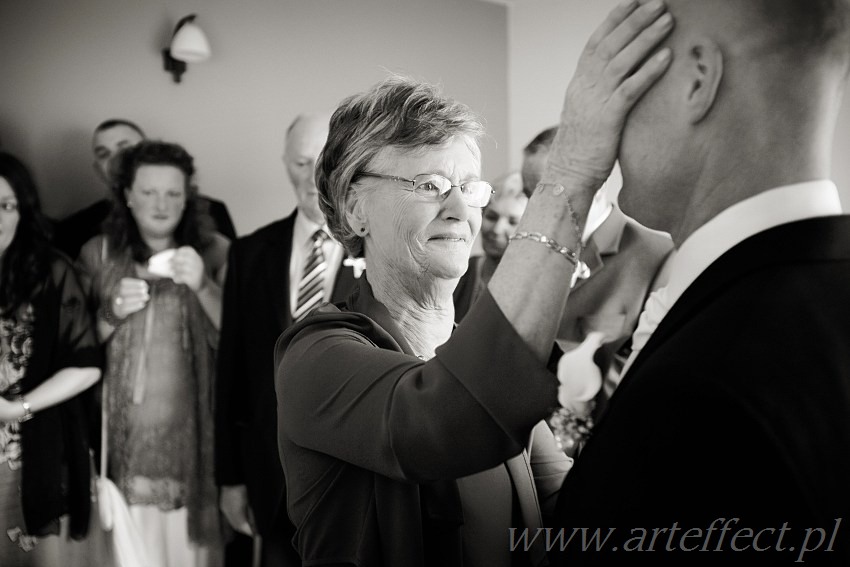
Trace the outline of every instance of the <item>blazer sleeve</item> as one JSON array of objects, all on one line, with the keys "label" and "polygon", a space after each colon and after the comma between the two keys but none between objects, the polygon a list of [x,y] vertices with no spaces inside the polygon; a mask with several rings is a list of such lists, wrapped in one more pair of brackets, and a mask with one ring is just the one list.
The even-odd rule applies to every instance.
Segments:
[{"label": "blazer sleeve", "polygon": [[371,339],[359,331],[333,323],[305,326],[288,341],[279,341],[276,359],[276,377],[280,432],[296,444],[394,479],[416,482],[457,478],[495,466],[520,452],[527,443],[532,428],[556,406],[557,380],[526,346],[488,293],[484,293],[447,343],[437,349],[435,358],[424,362],[412,356],[385,348],[377,348]]},{"label": "blazer sleeve", "polygon": [[221,328],[219,338],[215,396],[215,476],[218,486],[244,484],[244,472],[242,468],[242,450],[241,445],[243,421],[241,412],[247,403],[244,388],[240,388],[238,382],[241,369],[245,369],[244,350],[240,348],[239,338],[243,330],[244,323],[239,301],[240,295],[240,271],[239,240],[231,245],[228,255],[227,268],[223,291]]}]

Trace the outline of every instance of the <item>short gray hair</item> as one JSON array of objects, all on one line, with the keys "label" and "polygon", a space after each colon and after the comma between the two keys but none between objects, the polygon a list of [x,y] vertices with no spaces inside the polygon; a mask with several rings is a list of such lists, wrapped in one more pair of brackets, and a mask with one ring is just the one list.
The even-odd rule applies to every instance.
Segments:
[{"label": "short gray hair", "polygon": [[476,144],[485,131],[482,123],[467,106],[442,95],[437,86],[400,76],[391,76],[367,91],[345,99],[331,116],[329,136],[318,161],[315,174],[320,206],[332,234],[352,256],[363,256],[363,240],[348,224],[345,213],[349,189],[356,181],[357,173],[368,169],[371,163],[382,150],[388,147],[414,150],[429,146],[442,145],[458,135],[467,137]]}]

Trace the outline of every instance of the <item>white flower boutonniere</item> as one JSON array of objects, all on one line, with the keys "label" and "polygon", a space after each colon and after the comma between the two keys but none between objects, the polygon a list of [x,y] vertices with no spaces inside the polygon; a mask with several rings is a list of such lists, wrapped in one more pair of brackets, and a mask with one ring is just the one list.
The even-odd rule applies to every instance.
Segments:
[{"label": "white flower boutonniere", "polygon": [[366,268],[366,263],[365,258],[361,257],[355,258],[349,256],[343,260],[343,266],[350,267],[352,268],[354,277],[359,279]]}]

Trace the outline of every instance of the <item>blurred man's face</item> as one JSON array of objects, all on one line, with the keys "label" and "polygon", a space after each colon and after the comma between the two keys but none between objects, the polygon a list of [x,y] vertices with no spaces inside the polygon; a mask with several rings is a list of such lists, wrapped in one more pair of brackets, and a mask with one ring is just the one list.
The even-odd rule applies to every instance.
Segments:
[{"label": "blurred man's face", "polygon": [[533,153],[524,155],[521,172],[523,187],[523,192],[527,195],[532,195],[543,174],[549,154],[549,149],[540,149]]},{"label": "blurred man's face", "polygon": [[135,129],[123,124],[95,132],[92,143],[95,160],[94,167],[103,181],[109,185],[113,184],[110,175],[110,165],[115,156],[124,149],[137,144],[144,139]]},{"label": "blurred man's face", "polygon": [[315,184],[315,166],[320,153],[327,139],[328,133],[328,119],[324,116],[308,117],[301,117],[291,130],[287,137],[283,160],[296,194],[298,210],[318,225],[326,223],[318,204],[318,191]]}]

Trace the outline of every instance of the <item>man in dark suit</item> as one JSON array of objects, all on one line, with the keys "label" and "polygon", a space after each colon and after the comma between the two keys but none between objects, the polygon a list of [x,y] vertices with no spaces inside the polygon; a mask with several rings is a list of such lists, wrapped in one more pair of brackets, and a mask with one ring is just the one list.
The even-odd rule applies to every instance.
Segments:
[{"label": "man in dark suit", "polygon": [[[315,245],[314,235],[326,225],[319,207],[314,177],[315,162],[327,138],[329,117],[325,115],[302,115],[288,128],[283,159],[297,198],[297,209],[293,214],[234,241],[231,246],[225,286],[218,366],[216,420],[216,477],[221,490],[221,509],[235,531],[262,537],[262,566],[301,565],[290,542],[294,531],[286,514],[284,477],[278,454],[276,401],[273,364],[274,346],[281,333],[313,306],[304,299],[305,286],[298,287],[310,265],[310,253]],[[343,249],[336,241],[323,237],[320,244],[325,264],[322,284],[324,301],[342,301],[352,289],[355,279],[351,266],[343,266]]]},{"label": "man in dark suit", "polygon": [[[123,149],[133,146],[146,138],[142,129],[135,123],[125,119],[109,119],[98,125],[93,133],[92,146],[94,157],[93,166],[98,176],[108,188],[112,186],[112,175],[110,171],[115,157]],[[105,197],[56,223],[55,230],[54,244],[72,258],[76,258],[83,244],[101,232],[101,227],[111,210],[111,197]],[[234,226],[225,204],[221,201],[204,196],[200,196],[201,201],[206,203],[217,231],[230,239],[236,238]]]},{"label": "man in dark suit", "polygon": [[[558,345],[565,353],[578,346],[591,332],[598,331],[605,335],[604,344],[595,359],[603,371],[604,387],[597,399],[600,410],[619,382],[620,375],[631,348],[631,337],[646,299],[655,284],[657,271],[674,246],[669,235],[647,228],[624,214],[616,204],[609,180],[595,195],[589,211],[582,239],[584,243],[581,259],[586,267],[577,277],[561,322],[557,338]],[[523,190],[529,197],[543,176],[545,167],[558,127],[552,127],[541,132],[524,148],[522,168]]]},{"label": "man in dark suit", "polygon": [[[666,0],[676,25],[666,44],[673,56],[669,70],[639,101],[626,119],[618,151],[624,178],[622,208],[646,224],[670,232],[677,247],[654,317],[640,318],[649,339],[632,360],[605,413],[561,489],[556,526],[550,536],[578,534],[569,544],[554,543],[558,564],[729,564],[757,565],[799,562],[850,565],[850,282],[850,218],[843,216],[835,185],[828,180],[832,137],[850,57],[850,4],[845,0]],[[596,543],[589,541],[596,528],[601,528]]]}]

